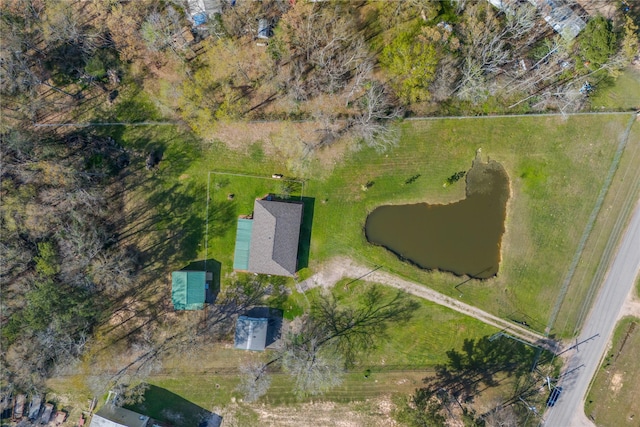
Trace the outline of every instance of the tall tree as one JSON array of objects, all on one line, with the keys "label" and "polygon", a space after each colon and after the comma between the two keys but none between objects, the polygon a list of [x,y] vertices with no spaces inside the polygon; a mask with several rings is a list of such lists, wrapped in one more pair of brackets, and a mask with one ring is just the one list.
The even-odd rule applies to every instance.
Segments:
[{"label": "tall tree", "polygon": [[391,77],[391,84],[399,98],[406,104],[430,100],[429,86],[433,80],[438,62],[438,57],[436,48],[426,40],[419,40],[417,31],[398,30],[398,35],[382,50],[380,61]]},{"label": "tall tree", "polygon": [[616,36],[613,30],[611,22],[602,16],[597,16],[589,20],[585,28],[579,36],[579,54],[587,69],[592,70],[596,70],[606,63],[615,52],[616,48]]},{"label": "tall tree", "polygon": [[361,299],[356,303],[339,300],[334,294],[318,296],[312,303],[309,314],[298,320],[297,326],[283,338],[284,342],[277,355],[266,364],[255,375],[255,371],[251,372],[252,377],[243,381],[246,390],[256,390],[257,386],[250,386],[251,381],[258,383],[266,373],[269,366],[277,363],[295,382],[294,391],[300,396],[321,394],[341,383],[344,371],[355,363],[359,354],[376,346],[379,340],[383,337],[390,323],[402,323],[410,319],[418,304],[401,291],[389,295],[376,286],[372,284],[364,290]]}]

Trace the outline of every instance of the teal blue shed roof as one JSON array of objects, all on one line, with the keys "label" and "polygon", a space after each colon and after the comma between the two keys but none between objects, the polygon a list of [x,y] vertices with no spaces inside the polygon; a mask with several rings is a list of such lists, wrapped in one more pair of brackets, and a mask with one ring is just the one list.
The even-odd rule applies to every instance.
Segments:
[{"label": "teal blue shed roof", "polygon": [[249,266],[249,257],[253,224],[253,220],[240,218],[238,221],[237,226],[233,270],[248,270]]},{"label": "teal blue shed roof", "polygon": [[175,310],[198,310],[203,308],[205,300],[206,286],[206,272],[202,271],[177,271],[172,273],[172,300]]}]

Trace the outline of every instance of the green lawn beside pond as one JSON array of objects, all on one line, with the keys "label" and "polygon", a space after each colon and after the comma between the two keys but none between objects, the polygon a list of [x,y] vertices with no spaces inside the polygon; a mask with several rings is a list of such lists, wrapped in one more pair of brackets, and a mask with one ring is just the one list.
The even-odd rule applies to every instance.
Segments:
[{"label": "green lawn beside pond", "polygon": [[[330,258],[339,255],[352,257],[363,264],[376,265],[501,316],[527,322],[534,330],[543,331],[610,166],[620,138],[629,122],[630,114],[614,115],[596,115],[447,119],[406,121],[398,125],[401,135],[398,146],[381,153],[367,148],[355,151],[346,150],[342,161],[330,167],[318,160],[310,160],[303,174],[293,176],[287,173],[287,159],[265,154],[256,143],[234,152],[220,142],[205,143],[195,140],[187,130],[178,126],[124,127],[118,138],[127,148],[135,148],[141,155],[133,159],[131,167],[143,169],[145,151],[160,148],[163,154],[158,170],[138,174],[129,198],[133,213],[139,203],[142,211],[152,209],[154,215],[138,213],[144,223],[147,263],[168,270],[183,267],[193,260],[207,257],[220,262],[223,287],[232,272],[237,215],[249,213],[254,199],[268,192],[282,193],[283,181],[270,179],[273,173],[283,173],[285,177],[304,180],[304,193],[311,236],[300,277],[308,277]],[[507,208],[506,231],[502,243],[502,260],[497,277],[486,281],[470,280],[455,291],[455,286],[466,279],[448,273],[423,271],[402,262],[385,249],[367,244],[363,230],[367,213],[382,204],[415,203],[447,203],[464,198],[464,180],[445,186],[447,178],[460,171],[468,170],[479,148],[484,159],[490,158],[503,164],[510,178],[511,195]],[[207,186],[210,192],[208,240],[205,245]],[[237,173],[261,177],[209,174],[213,171]],[[289,192],[295,199],[303,190],[301,186]],[[568,298],[580,298],[569,287]]]}]

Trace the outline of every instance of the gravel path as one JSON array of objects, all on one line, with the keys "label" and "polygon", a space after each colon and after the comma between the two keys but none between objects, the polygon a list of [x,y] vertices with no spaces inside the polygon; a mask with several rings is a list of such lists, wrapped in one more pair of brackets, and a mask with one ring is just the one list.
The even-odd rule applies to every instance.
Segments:
[{"label": "gravel path", "polygon": [[507,329],[506,333],[536,345],[555,352],[559,350],[558,343],[545,337],[541,334],[493,315],[477,308],[435,291],[419,283],[411,282],[377,268],[373,269],[359,264],[348,258],[334,258],[322,267],[318,273],[297,284],[298,292],[304,292],[312,288],[321,287],[328,289],[332,287],[340,280],[344,278],[364,279],[371,282],[378,283],[392,287],[451,309],[474,318],[499,329]]}]

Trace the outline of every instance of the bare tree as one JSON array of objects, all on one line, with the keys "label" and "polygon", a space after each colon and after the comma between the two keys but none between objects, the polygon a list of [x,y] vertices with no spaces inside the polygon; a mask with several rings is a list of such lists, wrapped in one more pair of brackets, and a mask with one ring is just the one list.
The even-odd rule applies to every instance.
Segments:
[{"label": "bare tree", "polygon": [[143,402],[145,398],[145,393],[151,387],[145,382],[140,382],[136,384],[123,384],[125,383],[116,384],[112,389],[116,395],[113,402],[116,406],[133,405]]},{"label": "bare tree", "polygon": [[271,377],[266,373],[264,364],[260,363],[249,363],[240,366],[240,383],[237,389],[243,396],[243,400],[247,402],[255,402],[267,392],[271,383]]},{"label": "bare tree", "polygon": [[464,100],[468,100],[477,103],[482,101],[487,98],[488,93],[485,76],[481,66],[472,56],[466,56],[462,69],[462,76],[456,92],[456,96]]},{"label": "bare tree", "polygon": [[351,101],[356,94],[360,93],[365,86],[367,82],[371,80],[374,64],[372,60],[365,60],[357,64],[357,65],[353,71],[353,77],[347,86],[350,87],[349,91],[344,95],[345,101],[345,106],[348,106]]},{"label": "bare tree", "polygon": [[207,309],[206,327],[200,333],[212,334],[211,333],[223,335],[229,331],[238,315],[252,307],[260,304],[268,293],[270,286],[269,279],[265,276],[242,275],[242,276],[226,287],[217,298],[216,303]]},{"label": "bare tree", "polygon": [[321,394],[342,383],[344,371],[344,362],[341,355],[331,351],[325,346],[323,340],[315,337],[310,338],[304,333],[297,333],[287,337],[285,346],[280,352],[280,365],[295,381],[294,389],[297,395],[301,396]]},{"label": "bare tree", "polygon": [[378,286],[370,286],[364,291],[361,302],[356,306],[340,304],[334,295],[323,295],[313,302],[311,308],[311,318],[313,322],[312,335],[320,337],[318,342],[320,345],[330,342],[334,345],[338,353],[344,357],[346,363],[350,365],[354,362],[358,352],[365,351],[376,346],[376,340],[384,336],[387,326],[392,322],[402,323],[409,320],[418,306],[416,302],[409,299],[405,293],[399,291],[389,296],[384,294]]},{"label": "bare tree", "polygon": [[370,81],[364,85],[366,88],[365,92],[357,102],[358,112],[351,120],[349,126],[355,133],[359,137],[364,141],[365,145],[372,147],[379,151],[383,151],[392,146],[396,145],[399,138],[398,130],[389,125],[394,120],[402,117],[403,111],[400,107],[395,106],[391,96],[383,85],[376,81]]},{"label": "bare tree", "polygon": [[487,427],[515,427],[519,426],[520,421],[518,416],[513,409],[513,407],[511,406],[504,407],[500,406],[494,410],[489,413],[484,419],[485,423]]},{"label": "bare tree", "polygon": [[99,289],[106,292],[111,295],[117,295],[123,292],[131,289],[135,268],[131,255],[127,253],[125,249],[121,248],[115,248],[108,251],[103,251],[97,254],[90,262],[90,266],[89,270],[94,282],[98,285]]},{"label": "bare tree", "polygon": [[351,9],[340,3],[322,3],[299,2],[282,17],[280,24],[281,32],[274,44],[281,47],[273,50],[280,62],[288,62],[289,74],[287,85],[290,93],[296,100],[303,100],[320,93],[334,93],[344,88],[357,70],[366,72],[367,66],[362,64],[371,60],[370,54],[361,33],[357,31]]},{"label": "bare tree", "polygon": [[181,21],[181,15],[171,6],[167,6],[163,11],[155,10],[150,13],[141,28],[142,36],[150,51],[161,51],[166,49],[170,49],[177,54],[184,48],[187,42],[184,36]]},{"label": "bare tree", "polygon": [[82,20],[78,19],[78,11],[72,3],[64,1],[52,1],[47,3],[46,11],[43,28],[43,34],[48,43],[54,45],[66,45],[73,47],[73,51],[78,52],[86,56],[90,56],[103,41],[100,33],[92,28],[82,24]]},{"label": "bare tree", "polygon": [[257,384],[269,366],[276,363],[295,380],[295,390],[298,395],[315,395],[320,394],[341,383],[345,369],[354,363],[358,354],[376,345],[377,340],[383,336],[389,323],[407,321],[419,304],[408,299],[406,295],[400,291],[391,295],[386,295],[376,286],[370,286],[364,291],[360,304],[352,305],[339,302],[334,295],[322,295],[312,302],[310,313],[298,320],[298,324],[283,338],[283,345],[275,357],[260,369],[255,367],[253,381]]},{"label": "bare tree", "polygon": [[489,3],[479,3],[473,5],[466,10],[467,19],[461,27],[466,39],[466,55],[473,58],[475,63],[479,66],[483,73],[492,73],[498,71],[499,67],[508,62],[510,58],[510,53],[507,47],[506,31],[501,28],[501,24]]}]

